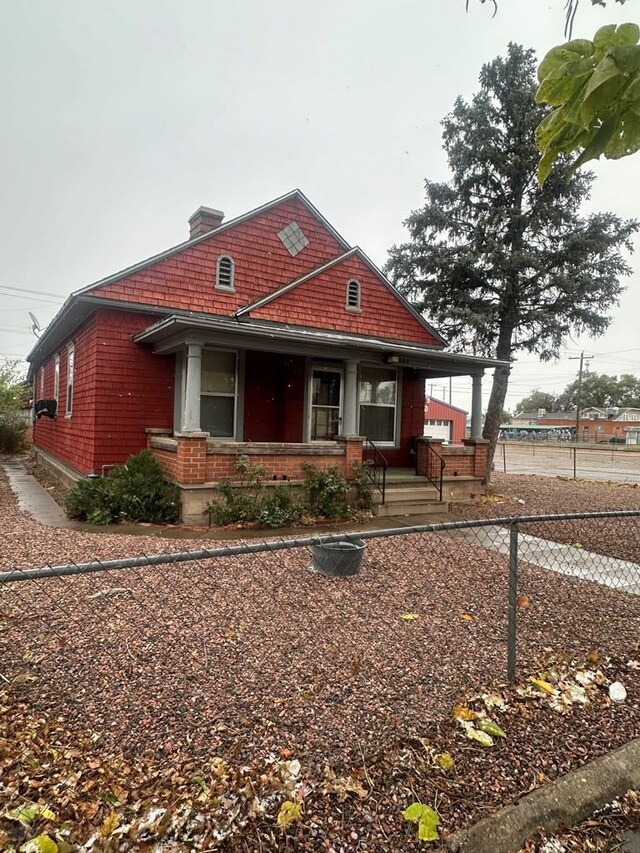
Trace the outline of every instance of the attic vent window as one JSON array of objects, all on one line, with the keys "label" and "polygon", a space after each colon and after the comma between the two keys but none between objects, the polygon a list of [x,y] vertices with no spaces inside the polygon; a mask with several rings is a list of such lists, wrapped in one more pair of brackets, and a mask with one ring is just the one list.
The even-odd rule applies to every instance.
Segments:
[{"label": "attic vent window", "polygon": [[347,285],[346,304],[346,309],[353,312],[357,312],[361,311],[361,290],[360,283],[356,280],[350,280]]},{"label": "attic vent window", "polygon": [[309,241],[297,223],[293,221],[278,233],[279,238],[287,249],[291,256],[295,256],[307,246],[309,245]]},{"label": "attic vent window", "polygon": [[233,259],[229,256],[223,255],[218,258],[216,276],[216,289],[233,292],[235,290],[234,283],[234,277],[235,265]]}]

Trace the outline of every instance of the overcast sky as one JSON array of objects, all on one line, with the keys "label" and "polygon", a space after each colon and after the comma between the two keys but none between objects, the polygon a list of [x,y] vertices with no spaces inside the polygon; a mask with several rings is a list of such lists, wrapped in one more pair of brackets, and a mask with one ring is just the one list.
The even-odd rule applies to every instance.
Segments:
[{"label": "overcast sky", "polygon": [[[510,39],[543,53],[562,39],[564,0],[499,0],[499,13],[492,19],[490,4],[455,0],[238,0],[234,3],[217,0],[0,0],[0,90],[2,189],[0,193],[0,355],[23,359],[33,344],[27,311],[33,311],[44,328],[71,291],[186,239],[189,215],[201,204],[222,209],[229,219],[299,186],[350,243],[359,245],[381,266],[390,246],[405,237],[401,221],[423,201],[423,180],[448,178],[439,123],[459,94],[468,99],[476,89],[480,65],[505,52]],[[569,342],[560,362],[547,366],[528,356],[515,365],[507,404],[510,408],[531,389],[560,390],[575,376],[580,348],[595,356],[591,368],[605,373],[640,372],[639,253],[631,259],[635,271],[607,336]],[[590,209],[609,209],[626,217],[640,215],[640,154],[625,161],[599,164]],[[573,36],[590,38],[603,23],[635,19],[638,4],[602,9],[582,0]],[[453,404],[468,406],[468,382],[454,384]]]}]

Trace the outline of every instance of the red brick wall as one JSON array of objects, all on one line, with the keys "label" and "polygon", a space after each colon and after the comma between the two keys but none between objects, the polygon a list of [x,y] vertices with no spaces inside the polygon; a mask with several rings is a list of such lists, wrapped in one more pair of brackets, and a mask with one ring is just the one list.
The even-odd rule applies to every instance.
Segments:
[{"label": "red brick wall", "polygon": [[[91,291],[91,295],[231,316],[236,310],[298,277],[345,251],[337,241],[300,201],[294,200],[282,204],[239,225],[118,281]],[[229,254],[235,261],[235,293],[226,293],[214,290],[217,258],[221,254]],[[276,234],[292,221],[296,221],[309,240],[309,245],[293,258]]]},{"label": "red brick wall", "polygon": [[[67,343],[60,348],[60,390],[57,420],[42,418],[35,423],[33,443],[81,473],[101,472],[101,465],[122,463],[132,454],[146,447],[145,427],[172,427],[173,421],[174,356],[155,356],[150,350],[132,343],[132,335],[155,320],[147,315],[100,310],[74,334],[75,356],[73,412],[70,418],[65,417],[67,370]],[[45,363],[45,397],[53,397],[54,354]]]},{"label": "red brick wall", "polygon": [[[360,258],[350,257],[321,274],[289,291],[280,297],[251,313],[252,318],[289,323],[293,325],[310,326],[390,339],[432,344],[439,343],[364,263]],[[361,286],[361,313],[347,311],[345,307],[347,285],[350,279],[357,279]]]},{"label": "red brick wall", "polygon": [[[303,480],[305,477],[303,469],[304,464],[311,463],[321,470],[336,466],[344,470],[345,455],[323,455],[319,450],[315,455],[301,455],[289,454],[285,455],[259,454],[251,454],[250,458],[251,462],[263,466],[267,473],[267,479],[272,479],[274,474],[281,480],[284,474],[290,480]],[[235,461],[240,453],[234,455],[230,454],[218,455],[214,453],[207,456],[206,477],[206,482],[216,482],[222,479],[238,477],[235,471]]]}]

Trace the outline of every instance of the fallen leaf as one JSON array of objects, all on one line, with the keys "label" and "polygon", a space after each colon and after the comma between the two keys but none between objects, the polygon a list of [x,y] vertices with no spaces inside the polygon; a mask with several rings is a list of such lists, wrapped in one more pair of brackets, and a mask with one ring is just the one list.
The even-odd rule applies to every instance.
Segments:
[{"label": "fallen leaf", "polygon": [[541,690],[546,693],[553,694],[555,690],[554,686],[548,682],[531,676],[529,679],[529,681]]},{"label": "fallen leaf", "polygon": [[281,806],[277,818],[277,823],[282,832],[286,832],[287,828],[294,822],[300,821],[302,814],[302,812],[300,804],[292,801],[284,801]]},{"label": "fallen leaf", "polygon": [[400,617],[405,621],[413,621],[418,619],[419,618],[417,613],[405,613]]},{"label": "fallen leaf", "polygon": [[434,756],[434,760],[441,768],[445,772],[449,772],[454,769],[454,761],[449,753],[441,753]]},{"label": "fallen leaf", "polygon": [[119,814],[113,810],[104,820],[100,829],[100,833],[103,838],[108,838],[119,825]]},{"label": "fallen leaf", "polygon": [[413,802],[403,813],[403,817],[408,821],[413,822],[418,824],[418,838],[422,841],[435,841],[439,839],[438,827],[440,823],[439,815],[430,807],[418,802]]},{"label": "fallen leaf", "polygon": [[506,734],[502,728],[499,725],[489,718],[479,719],[476,726],[483,732],[491,736],[505,738]]},{"label": "fallen leaf", "polygon": [[452,714],[452,719],[459,721],[470,721],[478,719],[478,713],[463,705],[459,704],[454,707]]},{"label": "fallen leaf", "polygon": [[493,739],[489,734],[474,727],[473,723],[466,721],[461,721],[461,726],[463,727],[468,738],[477,742],[484,747],[490,747],[494,745]]},{"label": "fallen leaf", "polygon": [[469,622],[473,621],[474,617],[472,615],[468,614],[463,614],[461,618],[462,618],[462,620]]},{"label": "fallen leaf", "polygon": [[528,595],[524,594],[520,594],[517,598],[516,603],[516,607],[520,609],[528,609],[530,605],[530,599]]},{"label": "fallen leaf", "polygon": [[21,853],[58,853],[59,848],[56,842],[51,839],[48,835],[40,835],[22,845],[20,848]]}]

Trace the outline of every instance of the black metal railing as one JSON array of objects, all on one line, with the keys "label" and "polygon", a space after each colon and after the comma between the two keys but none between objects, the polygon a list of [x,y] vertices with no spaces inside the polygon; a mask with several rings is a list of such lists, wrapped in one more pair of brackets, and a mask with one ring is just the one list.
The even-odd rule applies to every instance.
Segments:
[{"label": "black metal railing", "polygon": [[381,493],[383,505],[385,501],[386,481],[386,474],[388,463],[385,457],[370,439],[366,438],[364,442],[363,453],[363,463],[368,476],[374,487]]},{"label": "black metal railing", "polygon": [[442,456],[426,441],[424,445],[426,453],[426,462],[425,469],[423,473],[432,485],[438,490],[439,500],[442,500],[444,472],[446,464]]}]

